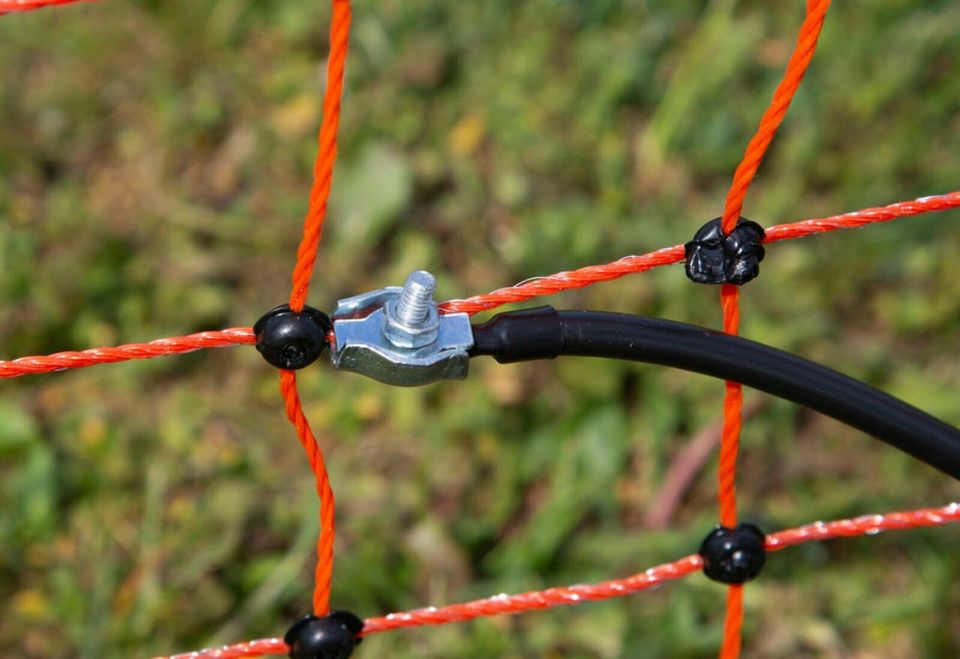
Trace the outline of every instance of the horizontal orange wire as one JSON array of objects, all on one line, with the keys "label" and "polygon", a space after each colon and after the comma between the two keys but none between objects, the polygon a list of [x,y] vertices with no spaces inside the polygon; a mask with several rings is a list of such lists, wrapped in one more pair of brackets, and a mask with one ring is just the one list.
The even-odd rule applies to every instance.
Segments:
[{"label": "horizontal orange wire", "polygon": [[[627,256],[607,264],[591,266],[530,279],[514,286],[499,289],[490,293],[446,302],[440,307],[448,313],[463,312],[474,314],[509,304],[558,293],[567,290],[583,288],[599,282],[614,280],[632,274],[683,261],[684,253],[682,244],[638,256]],[[777,225],[766,229],[765,243],[803,237],[840,229],[857,228],[873,223],[960,207],[960,190],[942,195],[929,196],[914,200],[894,203],[886,206],[869,208],[844,214],[805,220],[789,224]]]},{"label": "horizontal orange wire", "polygon": [[156,659],[236,659],[269,655],[284,655],[289,653],[290,647],[280,638],[266,638],[216,648],[212,648],[191,652],[183,653]]},{"label": "horizontal orange wire", "polygon": [[38,374],[103,364],[181,354],[208,348],[218,348],[244,344],[253,344],[255,340],[252,328],[240,327],[216,331],[207,331],[185,336],[159,339],[146,343],[127,344],[114,347],[104,347],[87,349],[82,351],[67,351],[44,356],[27,356],[8,361],[0,361],[0,378],[10,378],[28,374]]},{"label": "horizontal orange wire", "polygon": [[33,10],[48,6],[71,4],[81,2],[89,2],[94,0],[0,0],[0,15],[13,12]]},{"label": "horizontal orange wire", "polygon": [[[700,556],[692,555],[671,563],[664,564],[625,578],[595,584],[556,588],[514,595],[503,594],[484,599],[442,607],[431,607],[366,619],[363,634],[368,635],[408,627],[444,624],[474,619],[480,617],[514,613],[603,600],[629,595],[696,572],[703,568]],[[829,522],[818,522],[768,535],[766,539],[767,550],[772,552],[807,542],[872,534],[887,531],[939,526],[960,521],[960,503],[955,502],[942,507],[861,516],[856,518]],[[281,639],[262,639],[257,641],[192,652],[159,659],[232,659],[261,655],[282,655],[290,651]]]},{"label": "horizontal orange wire", "polygon": [[622,579],[611,580],[594,584],[582,584],[511,595],[502,594],[480,600],[440,607],[430,607],[366,620],[363,631],[364,636],[402,628],[444,624],[470,620],[480,617],[517,613],[622,597],[646,590],[671,580],[679,579],[702,569],[703,561],[699,555],[690,555],[673,562],[660,565]]},{"label": "horizontal orange wire", "polygon": [[924,527],[940,526],[960,520],[960,502],[955,502],[939,508],[925,508],[908,511],[866,515],[854,518],[829,522],[817,522],[767,536],[766,547],[768,551],[776,551],[806,542],[874,534],[886,531],[907,530]]},{"label": "horizontal orange wire", "polygon": [[[226,330],[203,332],[187,336],[159,339],[148,343],[96,348],[75,352],[64,352],[46,356],[31,356],[0,362],[0,379],[131,360],[181,354],[201,349],[255,343],[251,328],[232,328]],[[440,306],[446,313],[463,312],[473,314],[508,304],[620,278],[624,276],[683,261],[683,245],[677,245],[639,256],[628,256],[608,264],[588,267],[529,280],[518,285],[465,299],[446,302]],[[773,226],[766,230],[765,244],[843,229],[858,228],[874,223],[960,207],[960,191],[956,191],[832,216]]]}]

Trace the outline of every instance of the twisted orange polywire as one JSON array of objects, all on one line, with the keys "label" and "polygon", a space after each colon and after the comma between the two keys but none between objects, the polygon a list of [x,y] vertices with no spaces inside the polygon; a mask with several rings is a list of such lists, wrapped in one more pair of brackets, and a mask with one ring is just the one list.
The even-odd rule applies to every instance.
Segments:
[{"label": "twisted orange polywire", "polygon": [[[447,313],[465,312],[471,315],[510,304],[580,288],[684,261],[684,245],[674,245],[645,254],[627,256],[606,264],[588,266],[574,270],[531,278],[515,285],[463,299],[450,300],[441,305],[441,310]],[[842,214],[772,226],[766,230],[765,244],[809,236],[841,229],[860,228],[869,224],[932,212],[944,211],[960,207],[960,190],[944,194],[927,196],[914,200],[898,202],[884,206],[867,208]]]},{"label": "twisted orange polywire", "polygon": [[[0,379],[52,372],[95,365],[186,353],[202,349],[255,343],[251,328],[233,328],[184,336],[159,339],[150,342],[57,353],[51,355],[22,357],[0,362]],[[461,311],[474,314],[510,303],[532,299],[619,278],[656,267],[678,263],[683,260],[683,246],[674,246],[643,255],[625,257],[613,262],[536,278],[517,285],[462,300],[451,300],[440,306],[447,313]],[[960,207],[960,190],[841,214],[772,226],[766,230],[765,244],[799,238],[842,229],[860,228],[870,224],[932,212],[944,211]]]},{"label": "twisted orange polywire", "polygon": [[[366,620],[362,634],[367,635],[389,631],[400,628],[453,623],[488,616],[520,613],[525,611],[577,604],[587,601],[600,601],[633,594],[700,571],[704,563],[699,555],[690,555],[674,561],[656,566],[627,577],[594,584],[583,584],[512,595],[504,594],[464,603],[438,607],[428,607]],[[849,519],[815,523],[770,534],[766,536],[766,548],[769,553],[802,543],[863,535],[873,535],[880,532],[946,525],[960,521],[960,503],[955,502],[941,507],[867,515]],[[734,599],[733,606],[743,606]],[[733,591],[742,593],[742,587]]]},{"label": "twisted orange polywire", "polygon": [[808,0],[806,16],[799,31],[796,45],[787,65],[784,77],[778,86],[753,138],[749,141],[742,159],[735,172],[733,181],[727,195],[722,216],[722,227],[725,235],[732,231],[740,215],[746,193],[769,146],[784,117],[813,57],[826,14],[831,2],[827,0]]},{"label": "twisted orange polywire", "polygon": [[310,193],[308,210],[304,222],[303,235],[298,249],[296,263],[292,276],[292,285],[289,302],[291,308],[297,312],[304,307],[317,256],[318,247],[326,214],[337,153],[337,135],[340,119],[345,64],[348,52],[351,12],[349,0],[333,0],[330,34],[330,47],[327,77],[327,84],[323,105],[323,117],[318,139],[318,152],[314,168],[314,177]]},{"label": "twisted orange polywire", "polygon": [[315,486],[320,505],[320,527],[317,545],[317,563],[315,569],[315,585],[313,597],[314,614],[320,616],[328,614],[334,556],[333,551],[335,536],[335,500],[322,452],[303,411],[296,385],[296,375],[293,371],[280,370],[280,392],[286,404],[286,415],[295,428],[299,439],[315,477]]},{"label": "twisted orange polywire", "polygon": [[[726,380],[718,473],[718,494],[721,524],[729,528],[736,527],[737,521],[736,492],[735,488],[737,460],[742,426],[742,413],[743,401],[742,384]],[[743,608],[743,584],[733,584],[728,587],[723,639],[719,659],[737,659],[740,655],[742,640]],[[739,289],[737,285],[723,284],[720,291],[724,333],[738,335],[740,318],[739,303]]]},{"label": "twisted orange polywire", "polygon": [[0,378],[10,378],[30,374],[37,374],[85,367],[107,363],[114,363],[138,359],[145,359],[187,353],[203,349],[225,347],[243,344],[253,344],[255,340],[252,329],[247,326],[216,331],[207,331],[180,337],[163,338],[146,343],[127,344],[114,347],[93,348],[80,351],[66,351],[44,356],[28,356],[6,361],[0,361]]},{"label": "twisted orange polywire", "polygon": [[[330,49],[327,74],[327,83],[323,105],[323,116],[318,138],[318,151],[303,233],[293,273],[289,303],[291,310],[300,311],[304,306],[315,264],[324,221],[326,214],[337,152],[337,135],[340,118],[345,64],[348,53],[351,12],[349,0],[333,0],[330,33]],[[281,370],[280,388],[286,405],[287,416],[294,425],[299,440],[304,449],[315,478],[317,494],[320,501],[320,529],[317,544],[317,560],[313,598],[314,615],[322,616],[328,612],[333,568],[333,548],[335,536],[335,501],[321,450],[302,410],[295,373]]]},{"label": "twisted orange polywire", "polygon": [[[799,31],[796,45],[787,65],[784,77],[778,86],[756,132],[747,145],[743,158],[737,168],[726,198],[721,223],[723,234],[733,231],[740,217],[745,196],[758,168],[796,93],[814,54],[830,0],[808,0],[806,16]],[[727,381],[725,393],[718,478],[718,493],[722,525],[733,528],[737,522],[735,486],[736,466],[742,423],[742,384]],[[743,585],[731,585],[729,589],[723,640],[720,655],[721,659],[735,659],[740,656],[743,615]],[[736,285],[723,284],[720,293],[723,321],[723,329],[726,333],[736,335],[739,327],[739,290]]]},{"label": "twisted orange polywire", "polygon": [[[350,19],[349,0],[334,0],[328,82],[309,209],[293,276],[290,304],[295,311],[303,308],[314,266],[332,180]],[[726,201],[722,223],[725,232],[732,230],[741,212],[744,196],[811,60],[830,0],[809,0],[808,13],[786,73],[737,171]],[[281,391],[286,402],[287,415],[295,427],[316,478],[317,493],[321,501],[321,531],[318,546],[314,608],[319,615],[328,611],[333,557],[334,521],[334,501],[321,451],[303,413],[293,372],[281,371]],[[721,521],[726,525],[736,524],[735,471],[743,393],[739,384],[727,382],[720,474]],[[525,610],[590,599],[600,599],[626,590],[622,581],[600,585],[600,591],[589,591],[593,586],[555,589],[513,597],[497,597],[474,603],[474,615]],[[30,359],[50,361],[33,365],[33,369],[55,370],[57,358],[70,367],[182,352],[214,344],[193,346],[189,342],[159,348],[160,352],[130,350],[136,345],[101,350],[101,354],[63,353],[45,358],[25,358],[12,368],[31,368]],[[728,595],[728,614],[721,657],[738,657],[742,619],[742,586],[731,586]],[[208,655],[193,653],[185,656],[251,656],[249,652],[275,652],[283,647],[276,638],[263,640],[216,650]],[[721,287],[724,330],[736,335],[739,321],[739,290],[732,286]],[[678,260],[675,246],[644,257],[628,257],[630,268],[646,269]],[[657,582],[651,573],[666,569],[672,579],[701,567],[699,557],[688,557],[675,563],[648,570],[643,585]],[[594,280],[577,282],[579,287],[628,273],[615,274],[616,268],[593,267]],[[34,8],[50,4],[65,4],[76,0],[16,0],[13,9]],[[421,610],[419,624],[436,624],[443,618],[436,609]],[[227,338],[228,344],[249,342],[249,336]],[[446,608],[458,620],[475,616],[454,612],[457,606]],[[10,0],[0,0],[0,14],[10,4]],[[367,632],[381,631],[371,619]],[[909,519],[899,522],[905,527],[912,523]],[[447,305],[448,311],[456,306],[456,302]]]},{"label": "twisted orange polywire", "polygon": [[[735,477],[736,479],[736,462],[739,449],[743,396],[741,383],[726,380],[718,476],[718,496],[720,508],[720,521],[723,526],[732,527],[736,525],[737,521]],[[737,335],[739,330],[740,313],[739,306],[739,289],[736,285],[726,284],[721,287],[721,303],[723,314],[723,331],[728,334]]]},{"label": "twisted orange polywire", "polygon": [[[578,604],[587,601],[599,601],[630,595],[697,572],[702,568],[702,559],[695,554],[672,562],[656,566],[624,578],[593,584],[585,584],[510,595],[504,594],[468,602],[439,607],[430,607],[365,619],[363,636],[406,628],[454,623],[489,616],[515,614],[531,610]],[[771,534],[766,537],[767,552],[774,552],[802,543],[890,531],[939,526],[960,521],[960,503],[952,503],[942,507],[861,516],[851,519],[815,523]],[[281,638],[263,639],[175,655],[159,659],[237,659],[243,657],[285,654],[290,650]]]},{"label": "twisted orange polywire", "polygon": [[81,2],[89,2],[93,0],[0,0],[0,15],[21,11],[25,11],[42,8],[42,7],[69,4]]}]

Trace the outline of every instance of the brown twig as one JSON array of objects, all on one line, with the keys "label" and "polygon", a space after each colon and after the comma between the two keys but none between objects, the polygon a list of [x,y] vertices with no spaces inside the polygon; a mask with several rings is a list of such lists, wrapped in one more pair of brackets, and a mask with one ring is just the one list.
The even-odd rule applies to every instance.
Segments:
[{"label": "brown twig", "polygon": [[[668,468],[659,490],[651,502],[645,517],[645,524],[652,529],[663,529],[669,527],[676,510],[696,478],[720,442],[722,426],[719,421],[704,427],[684,446]],[[755,416],[766,404],[764,400],[758,400],[743,409],[743,419]]]}]

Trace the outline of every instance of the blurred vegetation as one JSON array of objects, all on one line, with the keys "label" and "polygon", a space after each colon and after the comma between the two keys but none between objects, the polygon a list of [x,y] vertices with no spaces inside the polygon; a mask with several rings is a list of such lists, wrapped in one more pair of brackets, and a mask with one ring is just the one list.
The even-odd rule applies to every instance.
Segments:
[{"label": "blurred vegetation", "polygon": [[[720,209],[728,180],[788,58],[805,4],[722,0],[357,0],[334,199],[310,302],[328,310],[337,298],[399,281],[414,267],[436,271],[444,298],[482,292],[529,277],[683,242]],[[4,358],[120,343],[250,323],[285,297],[309,187],[327,49],[328,3],[301,1],[130,0],[42,11],[0,19],[0,347]],[[309,606],[316,510],[310,473],[283,413],[275,375],[252,350],[239,348],[0,383],[0,645],[10,657],[141,657],[280,633]],[[623,576],[693,551],[716,518],[712,459],[662,531],[646,523],[666,471],[692,436],[718,418],[723,386],[699,376],[619,363],[570,360],[506,367],[477,362],[469,381],[400,391],[320,366],[302,375],[304,402],[328,456],[340,508],[334,605],[365,615],[527,589]],[[767,225],[954,190],[960,180],[960,5],[945,1],[879,0],[833,6],[812,68],[747,200],[746,215]],[[761,277],[745,291],[743,334],[833,366],[959,424],[960,214],[952,212],[772,246]],[[804,546],[778,554],[747,592],[747,657],[954,657],[960,644],[960,532],[945,528]],[[955,483],[885,446],[802,409],[749,392],[763,406],[746,425],[739,494],[743,511],[771,530],[819,519],[943,503],[959,496]],[[714,657],[721,637],[723,588],[696,577],[625,600],[369,638],[358,653],[368,657]],[[679,268],[668,268],[552,299],[556,306],[622,310],[717,326],[716,290],[689,285]]]}]

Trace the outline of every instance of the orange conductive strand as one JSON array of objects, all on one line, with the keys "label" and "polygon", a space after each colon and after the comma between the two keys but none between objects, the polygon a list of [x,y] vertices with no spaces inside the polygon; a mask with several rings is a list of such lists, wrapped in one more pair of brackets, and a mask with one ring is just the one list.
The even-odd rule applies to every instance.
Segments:
[{"label": "orange conductive strand", "polygon": [[[718,476],[718,495],[720,506],[720,523],[731,528],[737,525],[736,497],[735,492],[736,464],[739,447],[739,441],[742,423],[742,385],[736,382],[726,381]],[[740,317],[738,301],[739,297],[739,288],[731,284],[723,284],[721,288],[721,303],[723,311],[723,332],[733,335],[738,335]]]},{"label": "orange conductive strand", "polygon": [[722,217],[722,227],[725,234],[733,230],[740,215],[746,193],[769,146],[787,111],[812,59],[830,2],[830,0],[810,0],[807,4],[807,15],[801,26],[795,48],[788,62],[784,78],[778,86],[768,107],[762,117],[757,131],[747,146],[743,157],[735,172],[732,184],[727,194]]},{"label": "orange conductive strand", "polygon": [[[464,312],[474,314],[510,304],[580,288],[684,261],[684,245],[675,245],[642,255],[625,257],[603,265],[593,265],[574,270],[533,278],[516,285],[464,299],[451,300],[441,305],[441,310],[449,313]],[[930,212],[943,211],[960,207],[960,190],[946,194],[929,196],[914,200],[894,203],[886,206],[869,208],[838,215],[804,220],[788,224],[776,225],[766,229],[765,244],[843,229],[858,228],[871,224]]]},{"label": "orange conductive strand", "polygon": [[[734,528],[737,522],[736,492],[735,488],[736,470],[742,424],[743,395],[741,383],[726,380],[718,473],[718,494],[721,522],[725,527]],[[732,584],[728,588],[723,640],[720,655],[720,659],[738,659],[742,643],[743,602],[743,584]],[[723,317],[723,331],[728,334],[737,335],[739,330],[739,287],[731,284],[723,284],[720,292]]]},{"label": "orange conductive strand", "polygon": [[[340,118],[345,64],[348,52],[351,11],[349,0],[333,0],[330,33],[330,50],[322,120],[318,138],[318,151],[303,232],[293,273],[289,305],[293,311],[300,311],[304,307],[316,260],[330,193],[337,152],[337,135]],[[297,387],[296,374],[282,369],[280,377],[280,389],[286,405],[286,415],[294,426],[315,478],[316,492],[320,502],[320,528],[317,544],[317,559],[313,600],[314,615],[323,616],[328,614],[334,557],[335,523],[335,500],[321,449],[304,414]]]},{"label": "orange conductive strand", "polygon": [[503,594],[470,602],[442,607],[430,607],[403,613],[396,613],[380,618],[366,619],[362,635],[369,635],[407,627],[445,624],[470,620],[480,617],[508,614],[579,604],[590,601],[600,601],[629,595],[652,588],[666,582],[684,577],[701,570],[703,562],[699,555],[691,555],[670,563],[663,564],[625,578],[597,583],[552,588],[541,591],[509,595]]},{"label": "orange conductive strand", "polygon": [[292,287],[289,300],[290,307],[295,311],[301,310],[305,303],[317,256],[318,247],[327,210],[337,152],[337,135],[340,119],[345,64],[348,52],[351,12],[349,0],[333,0],[333,12],[330,31],[330,50],[327,77],[327,85],[323,103],[323,117],[318,138],[319,149],[314,168],[314,178],[310,193],[308,210],[304,222],[303,236],[298,249],[296,263],[292,276]]},{"label": "orange conductive strand", "polygon": [[840,229],[860,228],[873,223],[881,222],[933,212],[944,211],[960,207],[960,190],[944,194],[921,197],[915,200],[898,202],[884,206],[867,208],[838,215],[805,220],[793,223],[773,226],[766,230],[765,243],[769,243],[799,238]]},{"label": "orange conductive strand", "polygon": [[[623,579],[512,595],[505,594],[465,603],[439,607],[430,607],[366,619],[363,635],[387,632],[402,628],[453,623],[484,617],[598,601],[627,596],[697,572],[702,569],[702,559],[696,554],[673,562],[654,567]],[[889,531],[940,526],[960,521],[960,503],[951,503],[942,507],[861,516],[856,518],[827,522],[819,522],[766,535],[766,547],[770,553],[803,543]],[[234,659],[264,655],[283,655],[290,650],[281,639],[262,639],[254,641],[165,657],[156,659]]]},{"label": "orange conductive strand", "polygon": [[802,543],[844,537],[854,537],[864,535],[871,535],[881,532],[913,529],[939,526],[960,521],[960,503],[955,502],[939,508],[926,508],[882,514],[865,515],[850,519],[827,522],[818,522],[766,536],[766,547],[768,551],[776,551]]},{"label": "orange conductive strand", "polygon": [[741,583],[728,586],[723,641],[721,648],[720,659],[735,659],[740,656],[742,641],[743,603],[743,593],[744,587]]},{"label": "orange conductive strand", "polygon": [[[695,554],[620,580],[493,597],[439,608],[433,607],[366,620],[365,635],[406,627],[438,624],[607,599],[637,592],[703,569],[703,559]],[[333,0],[327,82],[313,178],[303,232],[291,281],[290,306],[294,312],[303,310],[314,270],[336,162],[338,132],[351,17],[349,0]],[[725,200],[721,229],[729,234],[740,217],[745,195],[784,117],[812,59],[830,0],[807,0],[807,13],[783,78],[746,149]],[[236,328],[150,342],[25,358],[0,363],[0,378],[188,352],[193,350],[255,342],[250,328]],[[311,467],[320,504],[320,521],[313,601],[314,614],[321,616],[329,612],[335,532],[335,501],[323,455],[303,411],[294,371],[280,370],[280,387],[287,413]],[[447,302],[443,311],[476,311],[611,279],[682,260],[683,248],[675,245],[644,256],[629,256],[607,265],[594,266],[528,281],[484,296]],[[766,537],[767,549],[774,550],[812,540],[948,523],[959,518],[957,503],[943,508],[868,516],[836,522],[813,524]],[[741,385],[727,381],[718,475],[721,522],[732,528],[737,522],[735,479],[743,401]],[[951,194],[892,206],[770,229],[765,243],[957,206]],[[732,585],[728,590],[721,659],[736,659],[740,655],[743,612],[743,585]],[[289,649],[281,639],[260,639],[254,641],[181,655],[175,657],[243,657],[286,653]],[[739,289],[726,284],[720,288],[724,331],[736,336],[739,326]],[[81,1],[77,0],[0,0],[0,14]]]},{"label": "orange conductive strand", "polygon": [[254,657],[280,655],[287,655],[290,649],[281,637],[254,640],[220,647],[182,653],[165,657],[159,657],[155,659],[240,659]]},{"label": "orange conductive strand", "polygon": [[315,570],[315,585],[313,599],[314,614],[318,616],[326,615],[329,611],[329,603],[333,565],[333,548],[335,537],[335,500],[322,452],[303,411],[297,387],[296,374],[291,371],[281,370],[280,375],[280,392],[286,404],[286,415],[295,428],[299,440],[303,448],[315,478],[316,492],[320,502],[320,528],[317,545],[317,562]]},{"label": "orange conductive strand", "polygon": [[21,11],[25,11],[37,9],[48,6],[52,6],[70,4],[81,2],[90,2],[94,0],[0,0],[0,15]]},{"label": "orange conductive strand", "polygon": [[[721,223],[723,234],[733,231],[740,217],[746,193],[769,146],[788,110],[814,54],[830,0],[808,0],[806,17],[801,26],[796,45],[787,65],[785,74],[760,122],[758,129],[748,144],[743,157],[735,172],[734,177],[726,198]],[[742,385],[728,380],[725,392],[718,477],[718,495],[722,525],[732,528],[737,524],[735,481],[742,423]],[[738,659],[742,641],[743,600],[743,584],[729,586],[723,641],[720,654],[721,659]],[[723,284],[720,293],[724,332],[734,335],[739,333],[739,288],[730,284]]]},{"label": "orange conductive strand", "polygon": [[92,348],[81,351],[67,351],[45,356],[28,356],[6,361],[0,361],[0,378],[10,378],[30,374],[37,374],[91,366],[101,364],[182,354],[208,348],[217,348],[245,344],[253,344],[255,339],[252,329],[247,327],[197,333],[186,336],[159,339],[146,343],[129,344],[113,347]]},{"label": "orange conductive strand", "polygon": [[[148,343],[96,348],[75,352],[67,352],[44,356],[23,357],[7,361],[0,360],[0,378],[46,373],[101,364],[187,353],[202,349],[255,343],[251,328],[233,328],[227,330],[204,332],[188,336],[159,339]],[[460,311],[474,314],[509,304],[616,279],[662,266],[680,263],[683,259],[683,245],[677,245],[639,256],[629,256],[604,265],[598,265],[536,278],[515,286],[461,300],[451,300],[440,306],[447,314]],[[933,212],[944,211],[960,207],[960,191],[864,209],[843,214],[773,226],[767,229],[764,243],[779,242],[842,229],[861,228],[870,224]]]}]

